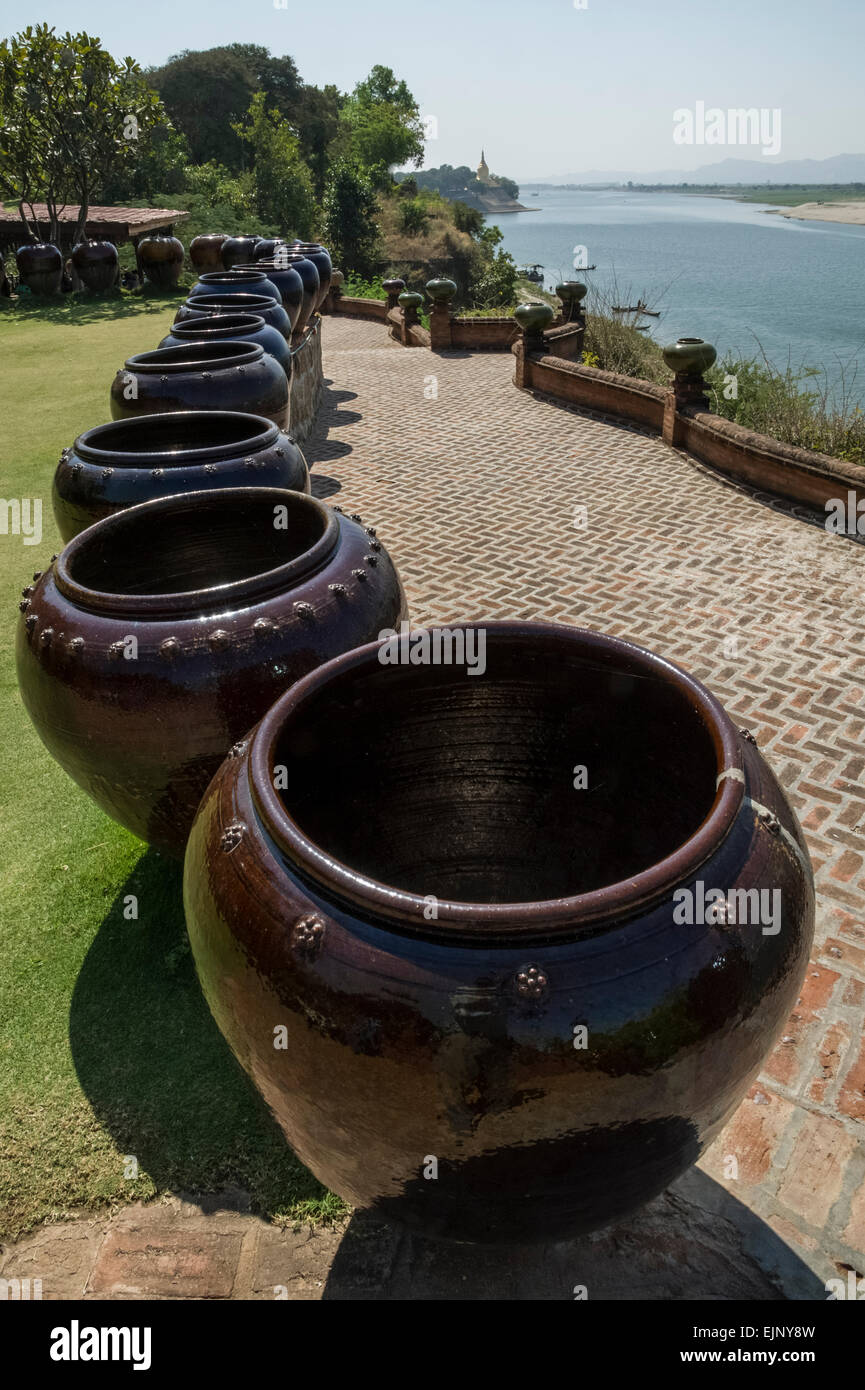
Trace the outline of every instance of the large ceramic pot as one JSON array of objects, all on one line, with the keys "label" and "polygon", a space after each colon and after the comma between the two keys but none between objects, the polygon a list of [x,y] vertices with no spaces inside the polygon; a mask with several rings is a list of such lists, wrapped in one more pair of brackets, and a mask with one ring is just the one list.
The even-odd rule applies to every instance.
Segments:
[{"label": "large ceramic pot", "polygon": [[228,236],[221,249],[222,264],[224,269],[229,269],[242,262],[247,262],[253,259],[255,248],[261,238],[255,235]]},{"label": "large ceramic pot", "polygon": [[183,410],[229,410],[266,416],[281,429],[287,428],[289,395],[288,380],[282,365],[258,344],[233,340],[207,343],[197,339],[191,343],[138,354],[128,359],[115,376],[110,393],[112,419],[119,419],[156,412]]},{"label": "large ceramic pot", "polygon": [[203,296],[253,293],[260,296],[267,296],[281,303],[281,293],[275,284],[265,275],[264,271],[256,269],[234,270],[206,273],[200,277],[190,291],[187,297],[190,303]]},{"label": "large ceramic pot", "polygon": [[184,249],[182,243],[177,237],[162,235],[152,235],[139,241],[137,247],[138,264],[145,277],[154,287],[169,290],[175,288],[178,282],[183,268]]},{"label": "large ceramic pot", "polygon": [[258,343],[279,362],[288,377],[291,373],[291,353],[289,345],[282,333],[265,323],[264,319],[256,315],[237,313],[226,313],[206,316],[179,324],[175,323],[168,335],[161,340],[158,346],[162,348],[198,341],[205,342],[217,342],[227,340],[237,340]]},{"label": "large ceramic pot", "polygon": [[301,252],[282,249],[278,262],[280,269],[293,268],[300,276],[303,286],[303,294],[301,308],[294,325],[294,332],[302,332],[307,326],[315,313],[319,301],[320,283],[318,271],[314,263]]},{"label": "large ceramic pot", "polygon": [[[391,639],[337,659],[287,691],[220,771],[207,792],[189,840],[185,869],[185,913],[199,976],[217,1023],[304,1163],[344,1198],[431,1234],[466,1241],[533,1242],[565,1239],[622,1218],[657,1194],[694,1162],[736,1108],[796,1002],[812,941],[814,902],[812,875],[800,827],[773,772],[702,685],[664,660],[618,639],[550,623],[491,623],[437,635]],[[725,907],[713,921],[706,898]]]},{"label": "large ceramic pot", "polygon": [[222,247],[229,238],[227,234],[213,233],[196,236],[189,245],[189,255],[193,266],[199,274],[224,269],[221,253]]},{"label": "large ceramic pot", "polygon": [[71,447],[63,450],[54,478],[52,503],[60,534],[66,542],[98,520],[146,501],[182,493],[254,485],[310,492],[309,473],[302,453],[293,440],[265,417],[226,411],[176,411],[140,416],[97,426],[79,435]]},{"label": "large ceramic pot", "polygon": [[[332,263],[328,252],[319,243],[306,242],[296,243],[296,249],[313,262],[319,274],[320,288],[317,304],[319,308],[326,298],[330,288],[332,277]],[[281,252],[277,256],[277,262],[281,259]]]},{"label": "large ceramic pot", "polygon": [[254,266],[238,267],[238,269],[259,269],[266,275],[268,280],[277,287],[281,297],[281,301],[289,317],[293,327],[297,324],[304,302],[304,283],[297,269],[290,265],[283,265],[273,261],[258,261]]},{"label": "large ceramic pot", "polygon": [[291,335],[291,321],[279,299],[248,293],[226,294],[201,295],[180,305],[175,316],[175,323],[182,323],[197,318],[218,314],[239,312],[252,314],[262,317],[266,323],[278,329],[287,341]]},{"label": "large ceramic pot", "polygon": [[253,250],[252,259],[255,263],[260,260],[271,260],[278,247],[283,246],[286,244],[283,238],[259,238]]},{"label": "large ceramic pot", "polygon": [[71,258],[74,269],[85,288],[92,293],[106,293],[114,287],[118,277],[119,258],[116,246],[108,240],[84,239],[73,248]]},{"label": "large ceramic pot", "polygon": [[180,855],[197,806],[210,779],[229,750],[294,680],[334,655],[368,641],[405,611],[399,578],[384,550],[372,551],[364,527],[300,492],[232,488],[154,500],[107,518],[78,535],[32,586],[23,600],[16,654],[22,699],[44,743],[61,765],[111,817],[167,852]]},{"label": "large ceramic pot", "polygon": [[20,280],[34,295],[53,296],[60,293],[63,274],[63,256],[59,249],[51,243],[36,242],[20,246],[16,252],[16,264]]}]

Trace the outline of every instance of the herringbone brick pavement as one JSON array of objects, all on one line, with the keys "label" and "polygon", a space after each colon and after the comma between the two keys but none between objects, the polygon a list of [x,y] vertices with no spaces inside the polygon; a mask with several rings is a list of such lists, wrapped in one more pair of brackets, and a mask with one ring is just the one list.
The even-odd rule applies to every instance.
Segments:
[{"label": "herringbone brick pavement", "polygon": [[865,768],[865,547],[827,532],[809,513],[737,487],[638,429],[566,409],[514,389],[512,356],[398,349],[379,324],[328,318],[324,331],[325,371],[330,383],[316,430],[305,446],[316,492],[373,523],[402,573],[414,621],[439,624],[462,618],[540,617],[591,627],[634,640],[677,662],[706,682],[741,725],[750,728],[785,786],[807,834],[818,887],[817,945],[800,1001],[757,1086],[702,1162],[705,1170],[769,1224],[825,1279],[851,1267],[865,1274]]}]

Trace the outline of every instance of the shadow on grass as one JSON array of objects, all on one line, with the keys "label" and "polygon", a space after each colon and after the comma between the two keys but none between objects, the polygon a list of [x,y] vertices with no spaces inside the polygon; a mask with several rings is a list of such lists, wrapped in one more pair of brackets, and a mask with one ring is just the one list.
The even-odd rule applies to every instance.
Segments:
[{"label": "shadow on grass", "polygon": [[100,295],[82,291],[51,298],[34,296],[23,297],[14,303],[0,301],[0,322],[13,322],[28,323],[36,319],[41,323],[83,327],[99,322],[145,314],[163,313],[166,308],[182,303],[187,293],[186,288],[169,291],[111,292]]},{"label": "shadow on grass", "polygon": [[[71,1000],[70,1043],[78,1078],[95,1113],[124,1155],[133,1155],[158,1188],[196,1194],[240,1186],[249,1192],[255,1207],[264,1213],[312,1214],[335,1208],[333,1200],[292,1154],[265,1105],[233,1057],[213,1021],[198,984],[182,912],[182,868],[151,850],[145,853],[115,899],[83,963]],[[138,899],[138,920],[126,920],[131,895]]]}]

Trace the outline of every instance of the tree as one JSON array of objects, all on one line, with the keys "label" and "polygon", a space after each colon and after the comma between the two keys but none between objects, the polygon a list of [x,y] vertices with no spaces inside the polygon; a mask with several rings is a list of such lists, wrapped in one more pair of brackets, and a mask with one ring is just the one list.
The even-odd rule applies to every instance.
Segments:
[{"label": "tree", "polygon": [[330,249],[333,260],[344,272],[365,276],[374,274],[380,264],[379,229],[376,221],[377,203],[375,191],[366,172],[350,161],[343,158],[334,163],[327,183],[323,203],[323,239]]},{"label": "tree", "polygon": [[234,128],[234,123],[242,119],[259,85],[245,55],[229,47],[197,51],[185,51],[170,58],[162,68],[149,71],[150,80],[157,89],[174,124],[186,137],[194,164],[220,162],[236,172],[244,166],[244,143]]},{"label": "tree", "polygon": [[404,81],[398,81],[390,68],[376,65],[365,81],[358,83],[342,109],[342,124],[349,157],[369,170],[390,169],[396,166],[408,164],[421,165],[424,153],[423,129],[417,104]]},{"label": "tree", "polygon": [[419,199],[410,199],[405,201],[401,208],[400,221],[401,230],[408,235],[425,236],[429,233],[429,213],[424,203]]},{"label": "tree", "polygon": [[0,45],[0,114],[4,131],[0,139],[0,185],[5,196],[21,199],[21,219],[27,225],[25,205],[29,208],[34,231],[33,201],[43,197],[49,209],[49,238],[59,238],[59,214],[63,205],[72,201],[80,205],[74,240],[83,234],[92,193],[140,158],[141,144],[164,119],[161,103],[132,58],[115,61],[98,40],[85,33],[58,35],[45,24],[29,28]]},{"label": "tree", "polygon": [[247,112],[246,122],[235,123],[233,128],[252,152],[253,160],[254,195],[258,213],[264,220],[276,223],[285,232],[292,231],[305,238],[311,236],[315,210],[315,199],[310,172],[301,155],[299,142],[287,120],[276,109],[267,110],[265,92],[259,91],[254,96]]}]

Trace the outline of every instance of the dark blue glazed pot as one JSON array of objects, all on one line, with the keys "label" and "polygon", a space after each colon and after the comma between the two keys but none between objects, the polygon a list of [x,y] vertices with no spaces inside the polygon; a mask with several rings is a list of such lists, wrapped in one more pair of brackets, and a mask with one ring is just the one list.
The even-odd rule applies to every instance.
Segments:
[{"label": "dark blue glazed pot", "polygon": [[175,325],[192,319],[214,314],[231,313],[250,313],[263,318],[266,323],[276,328],[288,342],[291,335],[291,322],[280,300],[268,296],[249,293],[202,295],[193,300],[188,300],[179,307],[175,316]]},{"label": "dark blue glazed pot", "polygon": [[288,428],[289,386],[283,366],[257,343],[232,339],[207,342],[197,338],[192,342],[133,355],[116,374],[109,393],[112,418],[118,419],[164,411],[206,410],[229,410],[265,416],[282,429]]},{"label": "dark blue glazed pot", "polygon": [[290,265],[281,265],[271,260],[263,260],[256,263],[256,266],[241,266],[237,269],[250,269],[259,268],[277,288],[280,294],[282,303],[291,321],[293,331],[296,327],[303,308],[305,290],[304,283],[297,269]]},{"label": "dark blue glazed pot", "polygon": [[190,939],[203,988],[217,1023],[304,1164],[345,1199],[434,1236],[477,1242],[560,1241],[621,1219],[659,1193],[698,1158],[739,1104],[795,1004],[808,960],[814,920],[813,880],[802,834],[781,786],[757,750],[704,687],[668,662],[618,639],[555,624],[493,622],[456,630],[484,660],[450,664],[382,662],[392,643],[376,643],[333,660],[289,689],[223,765],[202,802],[186,851],[184,895]]},{"label": "dark blue glazed pot", "polygon": [[274,327],[269,326],[259,315],[226,313],[215,315],[209,315],[179,324],[175,323],[170,333],[159,342],[158,347],[163,348],[196,341],[211,342],[233,339],[258,343],[281,364],[288,378],[291,374],[291,352],[285,337]]},{"label": "dark blue glazed pot", "polygon": [[218,272],[209,272],[200,276],[188,294],[187,301],[193,302],[202,296],[251,293],[269,297],[281,303],[281,295],[276,285],[261,270],[235,269]]}]

